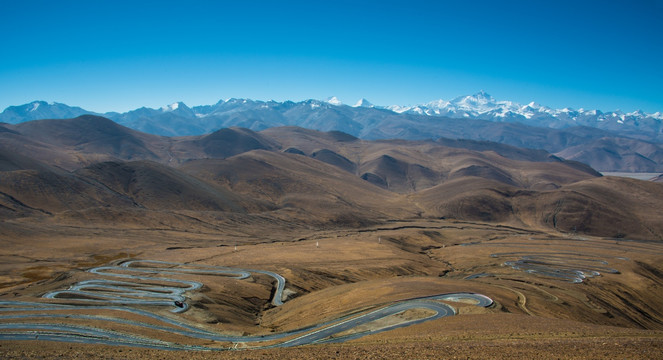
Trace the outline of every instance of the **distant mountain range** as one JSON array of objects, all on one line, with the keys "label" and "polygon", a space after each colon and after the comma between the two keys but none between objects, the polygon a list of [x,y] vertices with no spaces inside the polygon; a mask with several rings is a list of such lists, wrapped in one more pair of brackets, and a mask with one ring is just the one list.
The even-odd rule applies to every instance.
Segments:
[{"label": "distant mountain range", "polygon": [[[162,120],[197,119],[197,124],[175,131],[164,124],[159,127],[162,133],[155,132],[160,135],[198,135],[219,129],[220,123],[230,122],[229,126],[238,126],[253,115],[255,121],[247,126],[253,130],[261,130],[267,127],[289,125],[301,125],[293,118],[297,114],[315,112],[323,112],[333,107],[346,108],[353,108],[359,111],[364,109],[389,110],[398,114],[477,119],[498,122],[515,122],[538,127],[546,127],[560,129],[577,126],[586,126],[613,131],[657,138],[663,131],[663,113],[659,112],[647,114],[639,110],[628,113],[620,111],[604,112],[597,110],[554,109],[531,102],[525,105],[510,101],[498,101],[488,94],[482,91],[476,94],[458,97],[449,101],[438,100],[413,106],[392,105],[388,106],[376,106],[364,98],[352,106],[343,105],[335,96],[324,101],[314,100],[295,102],[258,101],[246,99],[234,99],[222,100],[213,105],[203,105],[190,108],[181,101],[159,109],[141,108],[124,113],[111,112],[100,114],[59,103],[48,103],[44,101],[37,101],[18,106],[10,106],[0,114],[0,122],[17,123],[32,120],[70,118],[85,114],[102,115],[124,125],[140,130],[146,120],[158,118]],[[280,112],[283,116],[267,116],[269,112]],[[353,133],[352,129],[335,129],[341,131]],[[366,124],[361,124],[363,132],[367,134]],[[239,117],[232,117],[239,113],[246,113]]]},{"label": "distant mountain range", "polygon": [[564,128],[576,126],[586,126],[621,132],[635,130],[646,132],[660,133],[663,113],[659,112],[648,114],[638,110],[630,113],[625,113],[621,111],[605,112],[598,110],[575,110],[570,108],[554,109],[531,102],[527,106],[510,101],[498,101],[483,91],[473,95],[459,97],[449,101],[439,100],[416,106],[390,106],[385,107],[399,113],[423,114],[431,116],[445,116],[455,118],[468,118],[481,119],[500,122],[517,122],[533,126],[556,128]]},{"label": "distant mountain range", "polygon": [[352,106],[342,104],[337,98],[296,102],[257,101],[248,99],[234,99],[222,100],[213,105],[189,107],[181,101],[158,109],[144,107],[124,113],[113,112],[98,114],[63,104],[38,101],[23,105],[9,107],[0,114],[0,122],[14,124],[32,120],[71,118],[85,114],[100,115],[133,129],[152,134],[166,136],[186,136],[208,134],[222,128],[241,127],[256,131],[283,126],[295,126],[322,131],[340,131],[362,139],[398,139],[417,140],[447,138],[492,141],[514,146],[545,150],[565,158],[584,162],[601,171],[623,171],[654,172],[663,171],[663,113],[646,114],[640,111],[628,113],[593,110],[553,109],[532,103],[524,105],[509,101],[497,101],[483,91],[473,95],[459,97],[449,101],[440,100],[415,106],[375,106],[363,98]]}]

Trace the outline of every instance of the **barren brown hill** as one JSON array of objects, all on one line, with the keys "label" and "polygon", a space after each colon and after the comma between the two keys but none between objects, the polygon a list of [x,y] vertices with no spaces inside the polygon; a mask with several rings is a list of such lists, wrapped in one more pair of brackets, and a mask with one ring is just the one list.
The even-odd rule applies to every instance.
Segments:
[{"label": "barren brown hill", "polygon": [[235,192],[268,201],[278,208],[304,211],[309,219],[330,219],[334,222],[360,223],[365,220],[395,216],[412,216],[415,212],[413,207],[403,202],[403,197],[379,188],[335,166],[302,155],[256,150],[223,160],[198,160],[185,163],[178,169],[209,182],[225,186]]},{"label": "barren brown hill", "polygon": [[266,209],[255,201],[251,201],[220,186],[215,187],[196,178],[170,167],[149,161],[139,161],[135,162],[107,162],[95,164],[77,171],[76,174],[101,184],[123,197],[130,199],[138,206],[154,210],[185,210],[245,212],[247,208],[256,209]]},{"label": "barren brown hill", "polygon": [[[3,152],[0,156],[4,171],[0,171],[0,206],[4,218],[65,214],[66,218],[77,217],[98,222],[105,218],[118,218],[117,213],[129,213],[140,209],[149,210],[166,218],[171,217],[165,213],[172,210],[213,211],[240,213],[263,211],[272,208],[265,202],[237,194],[221,186],[214,186],[170,167],[149,161],[127,162],[105,162],[95,164],[72,173],[61,169],[49,167],[35,160],[15,154],[7,154]],[[142,211],[139,217],[155,217]],[[196,223],[195,218],[187,218],[191,222]],[[181,218],[177,222],[186,227]],[[146,223],[155,222],[149,219]]]},{"label": "barren brown hill", "polygon": [[[430,158],[425,156],[432,149],[465,149],[476,153],[493,151],[507,158],[528,161],[562,161],[541,150],[529,150],[488,142],[441,140],[437,142],[425,141],[364,141],[339,132],[322,132],[291,127],[273,128],[257,133],[247,129],[236,128],[224,129],[203,136],[176,138],[168,138],[141,133],[121,126],[101,117],[86,115],[75,119],[34,121],[3,127],[3,145],[15,147],[16,151],[28,156],[54,163],[53,153],[61,153],[58,157],[66,157],[67,169],[85,166],[95,162],[113,160],[152,160],[166,164],[175,164],[192,159],[205,158],[225,158],[252,150],[282,150],[302,153],[349,170],[355,169],[384,155],[411,163],[431,162]],[[37,142],[35,145],[25,146],[21,143]],[[394,151],[406,156],[394,156]],[[40,145],[44,148],[40,152],[36,147]],[[591,168],[585,167],[586,172],[591,172]],[[417,164],[424,167],[431,167],[426,164]]]},{"label": "barren brown hill", "polygon": [[[22,134],[16,130],[7,128],[12,126],[7,124],[7,127],[0,126],[0,150],[5,154],[21,156],[32,159],[51,166],[60,167],[66,169],[74,169],[80,166],[81,163],[85,163],[89,157],[92,162],[100,160],[97,156],[87,156],[76,152],[72,152],[60,146],[56,146],[35,140],[28,136]],[[111,157],[105,154],[101,159],[108,159]]]},{"label": "barren brown hill", "polygon": [[294,127],[278,127],[264,130],[260,132],[279,143],[283,149],[299,150],[307,155],[321,149],[329,149],[335,152],[341,152],[345,156],[357,163],[356,159],[349,150],[362,149],[381,146],[376,144],[388,144],[392,146],[415,147],[431,146],[437,144],[443,147],[472,150],[479,152],[486,151],[493,151],[504,157],[516,160],[544,162],[555,161],[563,161],[544,150],[527,149],[489,141],[483,141],[440,138],[436,141],[426,140],[417,141],[399,140],[377,140],[371,141],[361,140],[350,135],[335,131],[329,132],[324,132]]},{"label": "barren brown hill", "polygon": [[5,125],[0,128],[1,147],[72,171],[98,162],[113,161],[151,160],[165,164],[175,164],[192,159],[207,158],[223,158],[257,149],[275,150],[276,146],[271,140],[250,130],[238,128],[223,129],[207,135],[191,137],[170,138],[143,133],[121,126],[106,118],[90,115],[84,115],[73,119],[31,121],[16,125]]},{"label": "barren brown hill", "polygon": [[634,237],[644,239],[663,240],[663,222],[659,211],[653,210],[663,208],[663,184],[618,177],[603,177],[579,182],[567,185],[554,192],[551,199],[547,193],[542,193],[536,201],[537,205],[543,202],[547,203],[549,210],[554,203],[556,208],[544,218],[546,224],[562,231],[569,232],[576,231],[610,237],[625,238]]},{"label": "barren brown hill", "polygon": [[478,151],[493,151],[507,158],[515,160],[532,161],[538,161],[542,162],[551,161],[551,154],[545,150],[522,148],[504,144],[488,141],[483,141],[463,139],[456,139],[440,138],[435,141],[444,146],[456,148],[461,148]]},{"label": "barren brown hill", "polygon": [[414,194],[411,198],[425,210],[424,215],[472,220],[508,222],[533,228],[553,229],[566,233],[578,233],[620,238],[663,239],[663,219],[658,211],[653,210],[663,206],[663,186],[659,184],[631,179],[611,177],[594,178],[567,184],[557,189],[536,191],[519,188],[495,181],[477,177],[466,177],[447,182],[430,189]]},{"label": "barren brown hill", "polygon": [[520,190],[515,187],[493,180],[476,177],[461,177],[419,192],[410,196],[410,199],[420,206],[423,211],[423,216],[472,220],[506,222],[517,220],[514,215],[513,207],[507,197]]},{"label": "barren brown hill", "polygon": [[444,177],[443,173],[417,163],[411,163],[406,160],[391,156],[385,153],[374,159],[362,163],[360,170],[362,178],[372,183],[396,192],[407,193],[431,187],[439,183]]},{"label": "barren brown hill", "polygon": [[663,171],[663,149],[660,144],[645,142],[647,141],[625,138],[616,138],[612,137],[595,140],[585,144],[581,144],[566,148],[556,154],[559,156],[589,164],[599,170],[608,172],[617,169],[621,171],[642,172],[650,172]]},{"label": "barren brown hill", "polygon": [[284,149],[292,148],[300,150],[307,155],[311,155],[314,152],[321,149],[328,149],[338,153],[341,148],[351,147],[355,144],[361,144],[363,141],[348,134],[336,131],[324,132],[296,127],[290,126],[288,127],[279,127],[262,130],[260,133],[274,140]]},{"label": "barren brown hill", "polygon": [[22,170],[49,170],[54,171],[56,170],[52,167],[32,158],[10,150],[0,147],[0,172]]},{"label": "barren brown hill", "polygon": [[353,174],[356,172],[356,165],[351,161],[343,156],[336,153],[330,150],[326,149],[322,149],[312,153],[311,157],[315,159],[335,166],[349,172]]},{"label": "barren brown hill", "polygon": [[120,196],[102,185],[91,183],[80,177],[62,170],[36,169],[38,170],[17,170],[0,172],[0,193],[2,205],[6,215],[15,216],[23,216],[35,214],[51,214],[68,210],[98,207],[130,207],[135,205],[131,200]]},{"label": "barren brown hill", "polygon": [[40,120],[14,125],[13,128],[25,137],[81,154],[95,154],[124,160],[143,159],[157,160],[162,157],[153,145],[161,139],[160,137],[139,132],[122,126],[106,118],[90,115],[84,115],[73,119],[55,120]]},{"label": "barren brown hill", "polygon": [[256,132],[242,128],[224,128],[210,134],[197,137],[182,138],[178,138],[174,148],[176,153],[181,153],[186,160],[187,155],[186,151],[196,150],[203,154],[202,158],[225,158],[229,157],[253,150],[273,150],[277,147],[271,140]]},{"label": "barren brown hill", "polygon": [[562,161],[550,162],[536,162],[511,160],[491,151],[477,151],[426,144],[400,144],[396,142],[381,142],[371,146],[366,152],[365,160],[360,167],[361,174],[372,174],[371,177],[384,184],[392,191],[411,193],[432,187],[460,177],[474,176],[497,181],[506,184],[523,188],[536,189],[553,187],[593,177],[598,175],[595,171]]},{"label": "barren brown hill", "polygon": [[[480,176],[494,179],[512,185],[530,188],[556,186],[586,178],[599,175],[596,171],[583,164],[565,161],[555,157],[544,151],[520,149],[510,146],[487,142],[440,140],[436,142],[395,140],[385,141],[367,141],[349,137],[339,139],[337,133],[326,133],[290,127],[268,129],[261,132],[277,141],[288,152],[310,155],[325,153],[325,161],[351,172],[354,167],[357,175],[377,186],[401,193],[410,193],[432,187],[452,178],[462,176]],[[535,176],[523,175],[519,169],[528,167],[519,164],[517,160],[523,160],[525,165],[534,162],[550,162],[552,171],[548,171],[548,166],[537,166],[531,171],[540,174]]]},{"label": "barren brown hill", "polygon": [[[127,205],[155,210],[217,211],[228,212],[294,211],[299,219],[332,220],[342,224],[412,216],[428,216],[515,223],[590,234],[634,236],[638,237],[657,236],[656,214],[644,224],[640,214],[630,215],[609,199],[614,193],[626,198],[623,203],[636,202],[621,181],[606,182],[601,191],[589,194],[584,187],[570,188],[571,184],[591,180],[600,174],[583,164],[562,160],[542,151],[526,150],[487,142],[467,141],[408,141],[400,140],[366,141],[338,132],[321,132],[292,127],[268,129],[259,133],[239,128],[223,129],[205,136],[169,138],[143,134],[120,126],[107,119],[93,116],[83,116],[75,119],[34,121],[2,128],[4,155],[3,166],[6,170],[31,169],[37,172],[4,172],[6,208],[39,209],[49,213],[75,209]],[[84,168],[74,173],[42,167],[42,163],[57,164],[68,169]],[[655,200],[659,195],[657,188],[646,187],[642,192]],[[122,162],[130,159],[153,159],[157,162]],[[36,186],[43,194],[27,191]]]}]

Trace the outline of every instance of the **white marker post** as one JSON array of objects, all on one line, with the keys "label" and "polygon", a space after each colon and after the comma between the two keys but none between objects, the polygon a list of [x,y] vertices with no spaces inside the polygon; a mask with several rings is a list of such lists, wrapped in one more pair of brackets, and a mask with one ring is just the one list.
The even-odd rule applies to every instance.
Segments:
[{"label": "white marker post", "polygon": [[316,241],[316,248],[319,248],[319,241]]},{"label": "white marker post", "polygon": [[381,236],[379,236],[378,243],[381,244]]}]

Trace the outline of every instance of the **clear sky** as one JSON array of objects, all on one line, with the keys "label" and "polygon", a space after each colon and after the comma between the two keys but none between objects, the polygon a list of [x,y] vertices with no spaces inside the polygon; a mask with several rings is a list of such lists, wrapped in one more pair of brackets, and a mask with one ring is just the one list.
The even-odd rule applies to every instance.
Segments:
[{"label": "clear sky", "polygon": [[277,1],[239,0],[231,1],[66,1],[0,0],[0,109],[37,100],[60,102],[98,112],[130,110],[142,106],[157,108],[180,100],[191,106],[212,103],[231,97],[284,101],[335,96],[348,105],[363,97],[378,105],[411,105],[442,98],[446,100],[484,90],[498,100],[531,101],[553,107],[655,112],[663,110],[663,0],[591,1],[587,0],[473,1],[357,1]]}]

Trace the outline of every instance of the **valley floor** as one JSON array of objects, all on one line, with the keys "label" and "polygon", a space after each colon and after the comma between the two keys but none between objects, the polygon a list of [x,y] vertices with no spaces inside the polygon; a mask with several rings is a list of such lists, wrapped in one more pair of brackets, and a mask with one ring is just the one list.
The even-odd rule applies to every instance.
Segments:
[{"label": "valley floor", "polygon": [[[128,347],[38,341],[0,341],[1,358],[201,358],[240,359],[274,358],[495,358],[526,359],[535,354],[540,358],[656,358],[663,349],[663,267],[663,244],[657,241],[600,238],[521,228],[514,225],[428,219],[389,221],[357,228],[284,227],[280,224],[228,228],[225,234],[141,229],[32,224],[22,233],[8,225],[2,228],[8,244],[0,250],[2,277],[1,301],[45,301],[40,297],[49,291],[63,290],[92,276],[87,270],[99,265],[118,264],[131,259],[157,260],[197,265],[237,267],[266,270],[281,274],[286,280],[284,306],[271,306],[274,282],[259,273],[245,280],[198,275],[187,277],[203,283],[205,287],[187,294],[188,311],[174,316],[190,324],[219,333],[253,335],[276,333],[307,327],[402,300],[451,292],[476,292],[490,297],[496,304],[486,309],[467,304],[448,302],[459,314],[364,337],[339,344],[310,345],[296,348],[213,352],[165,351]],[[63,323],[86,325],[180,343],[191,341],[182,336],[142,330],[129,323],[121,326],[97,322],[61,319]],[[0,324],[16,320],[0,319]],[[59,304],[73,300],[58,299]],[[207,345],[203,340],[191,343]],[[250,347],[239,342],[238,348]]]},{"label": "valley floor", "polygon": [[[303,359],[395,359],[402,358],[431,359],[531,359],[535,357],[541,359],[657,359],[663,351],[663,332],[622,331],[618,334],[602,328],[587,332],[573,334],[573,325],[565,327],[565,334],[520,328],[518,334],[510,333],[514,328],[513,324],[501,323],[499,327],[504,330],[503,335],[487,337],[480,335],[478,330],[457,335],[440,334],[444,332],[456,332],[448,321],[435,325],[442,326],[445,330],[427,334],[425,338],[402,336],[373,336],[361,341],[345,344],[308,346],[284,349],[230,351],[214,353],[153,350],[130,347],[117,347],[33,341],[27,342],[0,342],[0,354],[3,359],[132,359],[136,358],[173,360],[185,358],[193,360],[200,359],[261,359],[274,358]],[[466,321],[482,322],[486,319],[481,317]],[[546,319],[534,319],[543,323]]]}]

